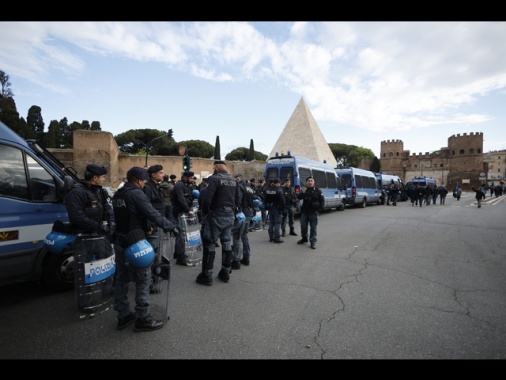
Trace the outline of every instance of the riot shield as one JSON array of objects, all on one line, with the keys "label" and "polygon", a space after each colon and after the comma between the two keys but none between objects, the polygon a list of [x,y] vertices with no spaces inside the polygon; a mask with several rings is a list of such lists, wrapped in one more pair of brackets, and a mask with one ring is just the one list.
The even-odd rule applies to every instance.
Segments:
[{"label": "riot shield", "polygon": [[200,224],[197,216],[190,217],[190,216],[186,214],[179,215],[179,224],[181,228],[180,232],[183,236],[183,240],[185,245],[185,253],[187,256],[187,263],[194,266],[200,264],[202,261],[203,251],[203,247],[200,230]]},{"label": "riot shield", "polygon": [[153,283],[152,294],[160,294],[160,299],[164,301],[165,318],[170,320],[169,313],[169,292],[170,286],[171,264],[170,258],[173,256],[175,248],[175,238],[168,232],[166,233],[162,233],[160,237],[158,250],[159,256],[153,265],[152,271],[153,275]]},{"label": "riot shield", "polygon": [[91,318],[112,308],[114,295],[113,284],[116,264],[115,263],[115,255],[113,246],[106,236],[91,235],[85,234],[78,234],[74,243],[75,283],[76,317],[80,320]]}]

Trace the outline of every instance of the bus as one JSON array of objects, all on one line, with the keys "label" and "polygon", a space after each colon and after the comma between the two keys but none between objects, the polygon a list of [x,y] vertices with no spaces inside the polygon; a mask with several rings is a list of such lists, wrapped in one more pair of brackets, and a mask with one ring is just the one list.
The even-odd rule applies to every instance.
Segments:
[{"label": "bus", "polygon": [[45,238],[51,231],[55,221],[68,222],[68,215],[63,200],[64,194],[78,179],[75,170],[66,167],[35,140],[25,140],[0,121],[0,286],[18,282],[31,281],[45,285],[52,290],[58,291],[69,290],[74,287],[74,277],[73,254],[70,250],[51,254],[45,244]]},{"label": "bus", "polygon": [[369,204],[380,204],[381,200],[382,192],[375,175],[372,171],[353,167],[347,167],[334,169],[340,178],[343,188],[346,192],[345,204],[352,206],[359,206],[364,208]]},{"label": "bus", "polygon": [[315,186],[321,190],[325,199],[324,210],[332,209],[343,210],[345,209],[344,199],[346,195],[342,188],[340,180],[333,167],[325,162],[320,162],[297,156],[292,156],[289,151],[286,155],[277,155],[268,159],[265,168],[264,177],[267,183],[271,180],[278,178],[283,182],[287,178],[290,180],[295,193],[299,194],[305,185],[307,177],[312,176],[315,180]]}]

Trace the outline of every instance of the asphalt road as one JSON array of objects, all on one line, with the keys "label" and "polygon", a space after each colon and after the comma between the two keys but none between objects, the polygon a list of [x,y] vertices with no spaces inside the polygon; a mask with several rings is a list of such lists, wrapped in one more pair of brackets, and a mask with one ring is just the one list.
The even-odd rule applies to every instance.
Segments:
[{"label": "asphalt road", "polygon": [[[54,294],[30,284],[18,284],[0,288],[0,359],[328,359],[506,359],[506,241],[505,226],[506,196],[488,201],[478,210],[472,194],[468,193],[459,201],[447,196],[446,205],[412,207],[410,203],[402,202],[395,206],[372,206],[327,212],[320,216],[317,250],[296,243],[299,237],[287,236],[283,245],[268,243],[267,231],[249,233],[252,250],[251,266],[233,271],[230,282],[226,284],[217,279],[211,288],[194,283],[200,267],[173,266],[169,302],[170,319],[164,328],[155,332],[133,333],[133,326],[118,332],[114,310],[110,310],[92,319],[79,321],[75,318],[73,292]],[[152,296],[154,317],[165,313],[163,295]],[[217,255],[216,264],[222,259]]]}]

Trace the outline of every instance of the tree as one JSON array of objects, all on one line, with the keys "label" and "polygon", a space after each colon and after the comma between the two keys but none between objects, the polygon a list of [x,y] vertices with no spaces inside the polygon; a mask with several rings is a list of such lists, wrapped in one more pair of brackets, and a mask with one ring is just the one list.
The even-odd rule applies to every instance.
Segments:
[{"label": "tree", "polygon": [[41,110],[39,106],[34,105],[29,108],[26,123],[27,121],[27,133],[29,133],[31,138],[35,138],[38,142],[42,141],[44,134],[44,127],[45,125],[42,117]]},{"label": "tree", "polygon": [[379,173],[381,170],[381,165],[379,159],[375,156],[373,159],[369,170],[375,173]]},{"label": "tree", "polygon": [[219,136],[217,136],[216,139],[216,141],[214,149],[214,159],[217,160],[221,160],[221,152]]},{"label": "tree", "polygon": [[[240,147],[235,149],[229,153],[225,156],[225,160],[234,161],[243,161],[245,156],[250,153],[250,149],[249,149],[245,147]],[[268,157],[268,156],[260,152],[254,152],[253,155],[253,159],[251,160],[246,159],[246,161],[254,161],[252,160],[266,161]]]},{"label": "tree", "polygon": [[178,151],[173,138],[157,138],[163,136],[167,136],[169,132],[152,129],[135,129],[137,130],[132,130],[116,135],[115,139],[121,152],[134,155],[145,155],[147,146],[149,143],[149,155],[178,155]]},{"label": "tree", "polygon": [[66,117],[65,117],[59,121],[59,144],[58,148],[72,148],[73,144],[72,143],[72,135],[70,127],[68,124],[68,121]]},{"label": "tree", "polygon": [[[9,81],[9,75],[7,75],[4,71],[0,70],[0,85],[1,83],[0,99],[5,98],[12,98],[15,96],[14,95],[11,89],[10,90],[11,84]],[[2,111],[2,108],[0,108],[0,111]]]},{"label": "tree", "polygon": [[339,144],[335,143],[330,143],[332,144],[328,144],[333,154],[336,159],[338,165],[345,166],[358,167],[361,161],[365,158],[369,158],[372,160],[375,156],[371,150],[367,148],[358,147],[354,145]]},{"label": "tree", "polygon": [[47,148],[58,148],[61,146],[60,143],[59,128],[59,124],[57,120],[52,120],[49,125],[47,133],[45,133],[43,137],[42,144]]},{"label": "tree", "polygon": [[250,146],[249,151],[247,157],[247,161],[252,161],[254,159],[255,155],[253,139],[251,139],[250,142]]}]

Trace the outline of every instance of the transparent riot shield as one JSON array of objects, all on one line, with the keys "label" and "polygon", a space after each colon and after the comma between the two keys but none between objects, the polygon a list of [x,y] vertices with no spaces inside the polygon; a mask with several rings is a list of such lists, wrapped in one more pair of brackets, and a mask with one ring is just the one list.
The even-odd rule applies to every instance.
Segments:
[{"label": "transparent riot shield", "polygon": [[187,263],[195,266],[202,262],[203,248],[200,230],[201,225],[200,224],[197,216],[190,217],[188,214],[184,214],[179,216],[179,224],[181,228],[180,232],[183,236],[183,240],[185,245],[185,253],[187,256]]},{"label": "transparent riot shield", "polygon": [[161,296],[155,296],[152,298],[153,304],[153,311],[157,310],[156,309],[155,305],[159,305],[158,299],[164,303],[165,318],[170,320],[169,313],[169,294],[171,270],[171,262],[170,258],[173,256],[175,248],[175,237],[170,234],[169,232],[165,233],[162,232],[159,241],[159,245],[158,254],[152,269],[153,277],[153,283],[152,294],[156,294]]},{"label": "transparent riot shield", "polygon": [[102,236],[82,234],[78,234],[74,246],[76,315],[79,320],[91,318],[112,308],[114,295],[113,289],[113,285],[115,270],[115,257],[113,245],[109,241],[106,236]]}]

